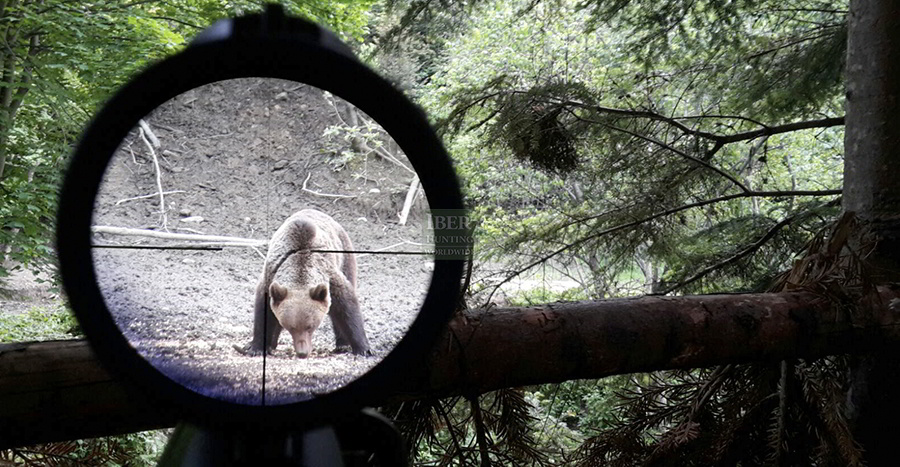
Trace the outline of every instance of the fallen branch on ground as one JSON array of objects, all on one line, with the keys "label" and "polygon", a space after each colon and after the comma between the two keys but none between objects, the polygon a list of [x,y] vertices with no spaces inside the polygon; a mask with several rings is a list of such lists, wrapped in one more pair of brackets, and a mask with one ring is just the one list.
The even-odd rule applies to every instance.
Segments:
[{"label": "fallen branch on ground", "polygon": [[357,196],[353,195],[330,194],[318,192],[307,188],[307,184],[311,176],[311,171],[304,180],[301,190],[310,193],[314,195],[323,197],[342,198],[354,198]]},{"label": "fallen branch on ground", "polygon": [[226,236],[185,234],[119,227],[107,226],[91,226],[92,232],[113,235],[134,236],[172,240],[207,242],[215,242],[219,244],[227,244],[227,246],[260,247],[267,247],[269,240],[258,240]]},{"label": "fallen branch on ground", "polygon": [[[155,193],[153,194],[144,195],[130,198],[123,199],[116,202],[115,205],[119,205],[125,202],[143,199],[150,198],[158,196],[159,195]],[[174,190],[172,191],[168,191],[164,193],[166,195],[171,194],[182,193],[186,192],[182,190]]]}]

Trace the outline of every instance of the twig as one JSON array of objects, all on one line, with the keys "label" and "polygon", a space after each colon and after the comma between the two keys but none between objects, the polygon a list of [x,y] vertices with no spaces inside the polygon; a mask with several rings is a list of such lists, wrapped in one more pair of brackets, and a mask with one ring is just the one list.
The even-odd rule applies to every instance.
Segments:
[{"label": "twig", "polygon": [[140,119],[138,123],[140,127],[155,149],[161,147],[161,143],[145,120]]},{"label": "twig", "polygon": [[250,248],[252,248],[264,261],[266,258],[266,254],[265,254],[259,250],[260,249],[255,246],[251,246]]},{"label": "twig", "polygon": [[[404,245],[425,246],[434,247],[428,244],[419,243],[403,240],[404,241],[387,246],[379,248],[374,250],[369,250],[373,252],[372,253],[385,251],[396,247]],[[369,255],[371,253],[361,253],[357,255],[357,259],[364,257]]]},{"label": "twig", "polygon": [[468,399],[472,412],[476,433],[476,438],[479,450],[481,467],[488,467],[492,466],[489,455],[488,442],[482,412],[479,403],[477,395]]},{"label": "twig", "polygon": [[330,194],[318,192],[307,188],[307,184],[311,176],[311,172],[309,172],[303,184],[301,190],[310,193],[317,196],[337,198],[354,198],[357,196],[355,195]]},{"label": "twig", "polygon": [[[115,203],[117,206],[125,202],[142,199],[150,198],[158,196],[158,194],[147,194],[149,195],[144,195],[120,200]],[[185,193],[185,191],[181,190],[175,190],[171,191],[168,191],[163,194],[169,195],[167,194]]]},{"label": "twig", "polygon": [[[416,174],[416,172],[412,169],[399,160],[397,159],[386,150],[380,147],[376,147],[376,148],[368,150],[375,152],[376,154],[398,166],[411,173]],[[368,149],[367,145],[363,146]]]},{"label": "twig", "polygon": [[142,126],[138,132],[151,154],[155,169],[156,176],[156,180],[160,202],[160,213],[162,216],[162,227],[167,230],[167,215],[165,205],[164,192],[161,180],[161,171],[156,153]]},{"label": "twig", "polygon": [[[353,138],[358,146],[368,154],[373,152],[392,163],[415,175],[418,175],[415,171],[399,160],[397,159],[388,151],[382,147],[377,146],[374,148],[369,147],[363,138],[357,136]],[[344,120],[339,111],[331,93],[325,92],[324,97],[325,99],[333,109],[336,116],[343,126],[347,128],[359,128],[358,121],[354,121],[355,124],[351,125]]]}]

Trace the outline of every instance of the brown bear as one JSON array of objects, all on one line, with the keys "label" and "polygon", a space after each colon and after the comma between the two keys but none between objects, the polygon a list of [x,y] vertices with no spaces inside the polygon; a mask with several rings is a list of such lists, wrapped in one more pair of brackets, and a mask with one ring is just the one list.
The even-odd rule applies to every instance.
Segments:
[{"label": "brown bear", "polygon": [[[256,290],[252,341],[243,348],[235,347],[244,354],[260,355],[265,345],[267,353],[273,351],[283,328],[291,334],[296,355],[304,359],[312,351],[312,336],[327,313],[330,317],[336,340],[336,353],[350,350],[357,355],[371,355],[356,294],[356,262],[349,237],[341,225],[325,213],[311,209],[304,209],[290,216],[275,233],[270,242],[264,268]],[[314,252],[309,250],[329,250],[338,252]]]}]

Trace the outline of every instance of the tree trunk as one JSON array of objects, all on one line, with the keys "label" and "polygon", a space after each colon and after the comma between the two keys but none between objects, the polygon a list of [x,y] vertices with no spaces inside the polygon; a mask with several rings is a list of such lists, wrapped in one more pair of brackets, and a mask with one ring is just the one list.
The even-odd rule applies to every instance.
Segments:
[{"label": "tree trunk", "polygon": [[[814,357],[877,348],[888,342],[900,342],[900,311],[885,306],[900,295],[900,290],[882,289],[879,298],[860,303],[860,308],[879,318],[868,327],[856,326],[842,309],[809,292],[678,297],[654,297],[545,305],[537,307],[477,310],[455,317],[423,363],[409,366],[398,378],[389,402],[464,394],[468,396],[502,388],[645,371],[709,366],[750,361],[777,361],[790,358]],[[172,425],[178,420],[176,409],[167,401],[152,400],[152,387],[143,391],[127,380],[117,380],[102,369],[84,340],[0,345],[0,448],[44,442],[122,433]]]},{"label": "tree trunk", "polygon": [[[874,266],[872,279],[879,283],[898,282],[900,267],[900,3],[888,0],[853,0],[850,7],[848,31],[844,185],[843,204],[845,211],[854,212],[863,225],[878,241],[877,251],[870,256]],[[847,412],[857,440],[865,448],[868,465],[893,465],[896,437],[900,430],[900,405],[896,401],[900,380],[900,359],[895,348],[885,348],[876,355],[859,357],[852,367]]]}]

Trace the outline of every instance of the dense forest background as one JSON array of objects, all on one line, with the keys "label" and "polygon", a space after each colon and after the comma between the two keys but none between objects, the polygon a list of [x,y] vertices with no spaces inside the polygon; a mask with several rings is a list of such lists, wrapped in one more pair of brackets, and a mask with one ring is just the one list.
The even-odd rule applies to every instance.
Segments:
[{"label": "dense forest background", "polygon": [[[343,2],[313,0],[282,2],[289,11],[333,28],[368,63],[392,80],[428,112],[453,157],[478,229],[467,306],[532,304],[653,294],[684,294],[778,290],[780,277],[839,216],[843,161],[843,78],[847,37],[847,3],[827,1],[707,0],[626,1],[505,0],[466,2],[431,0]],[[409,436],[412,457],[421,465],[633,465],[674,456],[694,465],[777,462],[781,465],[859,465],[861,456],[839,411],[841,359],[774,366],[747,366],[624,376],[505,390],[480,396],[410,403],[384,409]],[[196,0],[67,2],[66,0],[0,1],[0,243],[3,247],[0,275],[19,268],[53,271],[52,234],[56,192],[66,160],[83,126],[114,90],[144,66],[184,47],[191,37],[218,18],[260,9],[260,2]],[[39,324],[42,334],[72,328],[63,306],[55,305],[11,318],[0,313],[0,337],[5,342],[39,337],[18,330]],[[110,456],[154,456],[160,435],[139,435],[108,451]],[[349,139],[369,137],[376,148],[378,136],[351,125],[338,130]],[[356,147],[334,154],[346,165],[361,157]],[[92,457],[90,450],[72,443],[64,455]],[[777,397],[788,380],[800,397]]]}]

